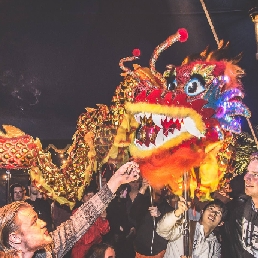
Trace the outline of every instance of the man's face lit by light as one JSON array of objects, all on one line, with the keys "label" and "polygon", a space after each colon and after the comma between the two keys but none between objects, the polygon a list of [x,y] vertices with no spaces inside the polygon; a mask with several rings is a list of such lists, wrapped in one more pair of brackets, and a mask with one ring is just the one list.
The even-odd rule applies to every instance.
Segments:
[{"label": "man's face lit by light", "polygon": [[24,190],[20,187],[14,187],[14,196],[13,194],[14,198],[14,201],[22,201],[24,198]]}]

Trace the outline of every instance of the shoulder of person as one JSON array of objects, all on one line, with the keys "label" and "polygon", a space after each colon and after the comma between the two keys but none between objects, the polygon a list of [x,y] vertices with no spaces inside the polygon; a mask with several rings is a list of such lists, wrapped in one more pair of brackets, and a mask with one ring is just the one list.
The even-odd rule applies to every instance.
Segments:
[{"label": "shoulder of person", "polygon": [[243,213],[244,209],[245,206],[246,208],[246,204],[247,204],[251,201],[251,197],[243,194],[244,195],[238,195],[240,196],[236,197],[226,204],[226,205],[228,212],[228,217],[232,215],[231,214],[241,215]]},{"label": "shoulder of person", "polygon": [[239,195],[239,197],[237,199],[242,202],[245,202],[251,199],[251,197],[245,194],[243,194]]},{"label": "shoulder of person", "polygon": [[30,204],[31,205],[35,202],[33,201],[29,198],[27,198],[23,200],[25,201],[23,202],[26,202]]},{"label": "shoulder of person", "polygon": [[135,198],[133,204],[135,201],[135,200],[140,201],[150,202],[150,198],[151,198],[149,195],[145,194],[143,194],[139,192],[136,196]]},{"label": "shoulder of person", "polygon": [[233,198],[229,203],[228,201],[227,206],[232,207],[236,207],[240,205],[244,205],[248,200],[251,200],[251,197],[247,195],[243,194],[242,195],[238,195],[240,196]]}]

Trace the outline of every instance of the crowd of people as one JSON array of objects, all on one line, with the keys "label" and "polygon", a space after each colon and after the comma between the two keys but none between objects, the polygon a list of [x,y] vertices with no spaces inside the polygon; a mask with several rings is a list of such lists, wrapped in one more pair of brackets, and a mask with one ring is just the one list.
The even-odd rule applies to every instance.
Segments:
[{"label": "crowd of people", "polygon": [[[113,165],[108,164],[103,168],[100,180],[93,180],[85,189],[82,200],[78,200],[72,212],[67,206],[58,204],[45,197],[36,187],[33,182],[29,183],[28,196],[24,187],[17,183],[10,186],[11,203],[0,208],[0,257],[43,257],[90,258],[144,258],[148,257],[157,258],[218,258],[241,258],[258,257],[258,152],[251,155],[246,174],[235,177],[225,188],[213,193],[214,200],[209,202],[201,202],[196,198],[188,202],[183,197],[174,195],[169,188],[153,189],[145,179],[140,177],[139,166],[134,162],[128,162],[115,171]],[[186,222],[186,212],[189,218]]]}]

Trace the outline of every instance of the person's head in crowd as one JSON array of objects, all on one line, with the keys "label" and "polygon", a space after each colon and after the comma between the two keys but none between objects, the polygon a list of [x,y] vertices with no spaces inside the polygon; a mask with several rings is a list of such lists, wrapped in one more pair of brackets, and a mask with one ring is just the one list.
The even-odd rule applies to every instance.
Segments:
[{"label": "person's head in crowd", "polygon": [[130,187],[130,191],[134,192],[139,191],[141,182],[140,179],[140,178],[136,180],[129,183]]},{"label": "person's head in crowd", "polygon": [[86,187],[83,194],[82,201],[84,203],[88,201],[88,200],[94,196],[97,191],[96,190],[93,186],[89,185],[90,186],[86,186]]},{"label": "person's head in crowd", "polygon": [[115,258],[115,252],[114,248],[110,245],[105,243],[100,243],[98,244],[94,244],[89,250],[85,258]]},{"label": "person's head in crowd", "polygon": [[152,188],[151,191],[152,198],[154,203],[161,203],[163,201],[168,199],[168,192],[166,188],[164,187],[160,188]]},{"label": "person's head in crowd", "polygon": [[84,191],[80,200],[78,198],[76,201],[75,205],[72,210],[74,211],[78,209],[82,204],[88,201],[91,197],[97,193],[97,185],[95,184],[95,180],[91,180],[90,184],[85,186],[85,187]]},{"label": "person's head in crowd", "polygon": [[32,206],[25,202],[21,201],[12,202],[12,203],[1,208],[0,213],[0,251],[3,251],[7,252],[13,250],[26,250],[32,254],[41,247],[45,246],[51,243],[52,239],[48,233],[46,227],[46,223],[41,220],[39,220],[37,214],[32,207]]},{"label": "person's head in crowd", "polygon": [[15,183],[11,185],[10,188],[11,201],[13,202],[14,201],[20,201],[24,200],[25,196],[25,189],[22,185],[18,183]]},{"label": "person's head in crowd", "polygon": [[200,221],[203,226],[209,228],[211,232],[218,226],[222,226],[227,215],[227,210],[226,206],[222,201],[218,199],[214,199],[214,200],[207,203],[204,207],[202,211],[202,215]]},{"label": "person's head in crowd", "polygon": [[258,152],[254,153],[250,156],[250,158],[249,164],[247,170],[247,171],[244,177],[245,183],[245,193],[250,196],[251,196],[256,208],[258,207]]},{"label": "person's head in crowd", "polygon": [[35,182],[30,180],[29,179],[28,186],[30,196],[31,195],[35,195],[36,197],[39,193],[39,191],[37,187],[36,186]]}]

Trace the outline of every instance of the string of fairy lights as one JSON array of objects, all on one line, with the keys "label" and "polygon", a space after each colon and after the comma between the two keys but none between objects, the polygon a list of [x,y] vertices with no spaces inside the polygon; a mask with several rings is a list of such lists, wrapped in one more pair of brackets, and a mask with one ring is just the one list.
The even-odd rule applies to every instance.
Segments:
[{"label": "string of fairy lights", "polygon": [[71,145],[69,144],[67,144],[65,148],[61,149],[59,149],[56,147],[54,146],[56,145],[50,144],[45,148],[45,151],[50,151],[48,150],[53,149],[56,153],[60,154],[64,154],[69,148]]},{"label": "string of fairy lights", "polygon": [[46,152],[51,150],[51,149],[55,152],[54,155],[58,155],[60,163],[62,163],[63,166],[66,163],[67,155],[68,157],[67,150],[70,148],[71,144],[67,144],[64,148],[58,148],[53,144],[49,144],[44,150],[45,152],[46,150]]}]

